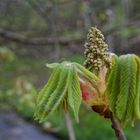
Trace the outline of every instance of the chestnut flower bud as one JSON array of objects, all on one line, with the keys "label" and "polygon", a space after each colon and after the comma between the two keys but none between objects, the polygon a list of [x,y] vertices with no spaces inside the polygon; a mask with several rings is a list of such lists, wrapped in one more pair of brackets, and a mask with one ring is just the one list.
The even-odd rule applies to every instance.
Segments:
[{"label": "chestnut flower bud", "polygon": [[106,66],[107,68],[111,68],[111,63],[109,59],[108,50],[108,46],[105,42],[104,40],[104,36],[101,32],[100,30],[95,27],[92,27],[89,31],[88,35],[87,36],[87,40],[84,46],[85,46],[85,51],[84,53],[86,57],[86,59],[84,63],[85,67],[87,68],[91,68],[91,67],[95,70],[99,71],[103,66]]}]

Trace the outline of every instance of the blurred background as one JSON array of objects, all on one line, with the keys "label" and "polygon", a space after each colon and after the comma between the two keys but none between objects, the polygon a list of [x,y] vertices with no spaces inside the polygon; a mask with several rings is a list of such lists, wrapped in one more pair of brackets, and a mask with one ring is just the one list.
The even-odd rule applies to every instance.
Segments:
[{"label": "blurred background", "polygon": [[[44,123],[40,124],[34,121],[33,116],[36,96],[41,87],[47,82],[50,72],[45,66],[46,63],[56,62],[60,62],[65,60],[78,62],[82,64],[84,60],[83,52],[84,48],[83,46],[86,39],[86,35],[90,27],[95,26],[99,28],[105,35],[110,51],[117,53],[118,55],[128,53],[134,53],[140,56],[140,1],[138,0],[60,0],[0,0],[0,140],[78,140],[116,140],[114,132],[111,128],[111,124],[109,120],[106,120],[95,113],[90,111],[83,105],[80,110],[80,123],[78,124],[72,119],[63,113],[57,113]],[[137,121],[134,128],[128,126],[125,130],[125,133],[128,140],[140,140],[140,122]]]}]

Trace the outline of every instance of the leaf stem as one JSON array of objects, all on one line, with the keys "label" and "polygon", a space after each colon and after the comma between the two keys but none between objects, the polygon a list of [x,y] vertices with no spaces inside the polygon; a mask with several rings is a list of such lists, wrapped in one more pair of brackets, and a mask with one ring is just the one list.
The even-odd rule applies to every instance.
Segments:
[{"label": "leaf stem", "polygon": [[65,116],[65,120],[68,133],[69,137],[69,140],[76,140],[76,137],[73,129],[72,122],[72,121],[68,113],[65,113],[64,116]]}]

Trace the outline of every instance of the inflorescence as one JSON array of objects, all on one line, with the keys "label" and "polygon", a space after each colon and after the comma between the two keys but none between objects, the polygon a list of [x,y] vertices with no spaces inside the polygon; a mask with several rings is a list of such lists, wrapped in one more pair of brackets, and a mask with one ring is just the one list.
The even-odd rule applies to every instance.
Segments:
[{"label": "inflorescence", "polygon": [[87,40],[84,46],[85,46],[85,51],[84,53],[86,57],[86,59],[84,63],[84,65],[87,69],[88,68],[99,71],[103,66],[107,66],[105,67],[109,68],[111,67],[111,63],[109,59],[108,45],[105,42],[104,36],[101,32],[100,30],[95,27],[92,27],[89,31],[88,35],[87,36]]}]

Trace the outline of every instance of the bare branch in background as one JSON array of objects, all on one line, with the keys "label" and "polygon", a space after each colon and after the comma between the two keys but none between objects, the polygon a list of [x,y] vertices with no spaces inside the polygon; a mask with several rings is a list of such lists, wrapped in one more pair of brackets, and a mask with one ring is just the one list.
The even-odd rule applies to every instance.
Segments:
[{"label": "bare branch in background", "polygon": [[[37,38],[29,39],[29,38],[19,34],[15,33],[2,29],[0,29],[0,38],[5,39],[5,41],[12,41],[18,43],[20,43],[26,45],[54,45],[56,41],[56,38]],[[66,45],[70,43],[70,42],[74,42],[77,43],[81,42],[81,39],[67,38],[63,37],[59,37],[58,39],[57,37],[57,42],[61,45]]]},{"label": "bare branch in background", "polygon": [[[5,30],[5,29],[0,28],[0,38],[6,40],[6,42],[8,41],[12,41],[17,43],[32,45],[54,45],[56,41],[56,38],[38,38],[40,37],[36,38],[29,38],[24,36],[20,34]],[[57,37],[57,40],[59,45],[68,45],[70,43],[80,43],[85,39],[84,37],[80,37],[76,38],[77,37],[70,38],[72,37],[66,37],[68,38],[64,37],[60,36],[61,37]],[[110,28],[108,27],[109,28],[104,28],[103,30],[104,34],[108,35],[109,34],[115,33],[117,31],[118,33],[121,28],[121,25],[115,25],[115,26]],[[133,22],[129,22],[125,25],[128,26],[132,26],[132,25],[136,26],[136,27],[140,25],[140,22],[139,21],[135,21]]]}]

